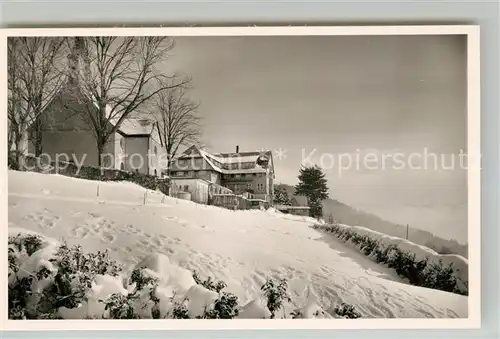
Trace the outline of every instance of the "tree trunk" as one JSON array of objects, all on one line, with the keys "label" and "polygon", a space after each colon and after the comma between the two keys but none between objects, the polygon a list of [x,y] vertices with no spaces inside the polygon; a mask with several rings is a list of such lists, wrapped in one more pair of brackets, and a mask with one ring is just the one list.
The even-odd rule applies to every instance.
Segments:
[{"label": "tree trunk", "polygon": [[173,162],[169,154],[167,154],[167,167],[166,172],[168,173],[166,173],[169,178],[170,178],[171,174],[171,167]]},{"label": "tree trunk", "polygon": [[15,144],[16,164],[16,169],[22,171],[25,169],[24,162],[25,158],[24,160],[23,140],[23,134],[19,132],[15,133]]},{"label": "tree trunk", "polygon": [[97,158],[98,167],[101,167],[102,165],[102,156],[104,149],[104,143],[100,137],[97,141],[97,152],[98,160]]},{"label": "tree trunk", "polygon": [[13,129],[12,126],[9,126],[8,136],[8,140],[7,149],[9,155],[12,150],[12,146],[14,145],[14,134],[15,134]]},{"label": "tree trunk", "polygon": [[43,153],[42,138],[42,123],[41,118],[40,116],[35,119],[33,126],[34,126],[33,136],[34,134],[34,140],[35,156],[38,157]]}]

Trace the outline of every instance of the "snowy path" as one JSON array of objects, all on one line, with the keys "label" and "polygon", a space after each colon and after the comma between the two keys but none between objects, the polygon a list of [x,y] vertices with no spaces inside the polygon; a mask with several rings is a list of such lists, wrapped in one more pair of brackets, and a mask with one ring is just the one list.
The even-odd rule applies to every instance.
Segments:
[{"label": "snowy path", "polygon": [[130,265],[137,263],[145,255],[157,252],[169,255],[171,261],[191,270],[197,270],[201,277],[213,276],[226,282],[229,289],[245,303],[260,294],[260,287],[268,276],[287,278],[293,299],[298,305],[310,293],[316,296],[319,304],[326,310],[342,302],[353,304],[366,317],[467,317],[467,297],[403,284],[393,271],[378,265],[333,237],[322,234],[308,227],[313,222],[307,218],[288,216],[272,212],[250,211],[231,211],[151,194],[147,196],[148,204],[143,205],[145,189],[126,183],[100,183],[100,197],[96,197],[96,182],[44,174],[9,172],[9,226],[30,229],[57,239],[66,239],[69,244],[81,244],[87,251],[109,249],[114,257]]}]

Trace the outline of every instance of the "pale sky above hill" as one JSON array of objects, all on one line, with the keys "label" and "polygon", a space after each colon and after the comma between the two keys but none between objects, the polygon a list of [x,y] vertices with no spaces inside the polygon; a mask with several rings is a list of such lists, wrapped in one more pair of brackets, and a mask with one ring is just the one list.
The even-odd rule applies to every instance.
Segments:
[{"label": "pale sky above hill", "polygon": [[[286,151],[286,158],[280,159],[275,155],[276,181],[294,185],[303,157],[316,150],[311,160],[321,164],[321,154],[329,184],[331,197],[391,221],[430,231],[445,238],[453,238],[463,242],[467,240],[467,200],[466,173],[460,166],[458,153],[466,148],[466,38],[462,36],[347,36],[339,37],[178,37],[171,58],[161,67],[166,73],[175,70],[193,77],[192,98],[201,102],[200,114],[203,118],[203,138],[211,150],[217,152],[232,152],[238,144],[241,151],[251,151],[263,148]],[[399,159],[412,159],[404,169],[382,168],[381,162],[356,167],[356,155],[373,151],[371,158],[400,152]],[[423,161],[411,153],[424,153],[424,147],[445,157],[445,166],[449,168],[452,154],[456,156],[455,170],[434,168],[434,159],[428,160],[429,170],[409,168],[409,165],[423,165]],[[330,161],[345,153],[353,154],[353,166],[340,172],[338,164],[332,166]],[[387,160],[386,166],[391,167],[396,163]]]}]

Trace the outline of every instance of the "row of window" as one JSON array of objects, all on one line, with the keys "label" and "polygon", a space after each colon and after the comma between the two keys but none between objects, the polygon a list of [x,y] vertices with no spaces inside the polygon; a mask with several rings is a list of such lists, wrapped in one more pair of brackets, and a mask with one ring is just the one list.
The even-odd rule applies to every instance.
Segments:
[{"label": "row of window", "polygon": [[[255,167],[255,163],[253,162],[234,163],[230,164],[222,164],[219,162],[213,159],[210,160],[217,166],[221,168],[229,170],[232,169],[250,169]],[[198,168],[204,165],[207,166],[206,162],[201,158],[192,158],[190,159],[178,159],[176,162],[177,165],[180,166],[192,165]]]},{"label": "row of window", "polygon": [[224,175],[224,178],[229,178],[227,177],[234,178],[244,178],[261,177],[265,175],[262,173],[247,173],[245,174],[236,174]]},{"label": "row of window", "polygon": [[[247,183],[245,184],[228,184],[227,187],[235,192],[242,192],[248,190],[252,190],[252,185],[251,183]],[[256,186],[256,191],[259,192],[264,192],[265,187],[264,184],[258,183]]]},{"label": "row of window", "polygon": [[189,190],[189,186],[187,185],[181,186],[183,185],[178,185],[177,188],[180,191],[188,192]]},{"label": "row of window", "polygon": [[[213,190],[212,194],[221,194],[226,192],[227,190],[222,187],[214,187]],[[177,185],[177,189],[180,191],[189,192],[189,185]]]},{"label": "row of window", "polygon": [[[246,174],[236,174],[224,175],[224,178],[244,178],[261,177],[265,175],[262,173],[248,173]],[[170,173],[173,175],[171,176],[176,176],[180,177],[184,176],[189,177],[194,176],[195,171],[174,171]],[[210,171],[200,171],[200,174],[203,175],[207,174]]]},{"label": "row of window", "polygon": [[[196,171],[172,171],[171,174],[172,176],[177,177],[191,177],[195,176]],[[209,172],[211,171],[199,171],[197,172],[201,175],[199,176],[204,176],[211,173]]]}]

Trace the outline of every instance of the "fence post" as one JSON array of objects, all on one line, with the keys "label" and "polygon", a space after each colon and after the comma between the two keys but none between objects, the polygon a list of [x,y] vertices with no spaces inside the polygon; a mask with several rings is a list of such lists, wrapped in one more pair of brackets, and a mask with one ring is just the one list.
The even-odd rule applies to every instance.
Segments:
[{"label": "fence post", "polygon": [[407,226],[406,229],[406,238],[408,241],[409,235],[409,224],[405,225]]},{"label": "fence post", "polygon": [[97,187],[97,197],[99,197],[100,192],[99,188],[100,186],[98,182]]},{"label": "fence post", "polygon": [[147,189],[144,194],[144,199],[143,204],[146,205]]}]

